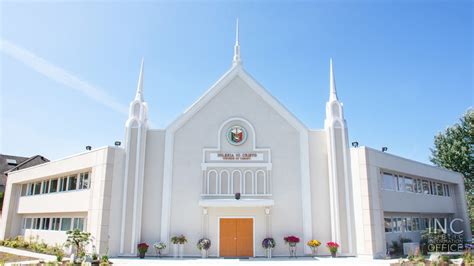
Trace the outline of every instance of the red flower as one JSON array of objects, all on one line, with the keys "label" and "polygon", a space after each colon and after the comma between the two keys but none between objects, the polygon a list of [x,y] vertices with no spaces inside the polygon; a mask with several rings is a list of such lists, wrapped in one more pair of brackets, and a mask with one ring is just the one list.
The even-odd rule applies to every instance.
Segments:
[{"label": "red flower", "polygon": [[136,246],[140,249],[141,248],[146,248],[146,249],[150,246],[146,243],[141,243]]},{"label": "red flower", "polygon": [[284,241],[288,243],[299,243],[300,241],[301,240],[297,237],[292,235],[290,236],[284,237]]},{"label": "red flower", "polygon": [[144,243],[139,243],[137,246],[137,248],[140,253],[146,253],[148,249],[149,245],[148,244],[143,242]]},{"label": "red flower", "polygon": [[335,242],[327,242],[326,246],[329,248],[336,248],[336,250],[339,246],[339,244]]}]

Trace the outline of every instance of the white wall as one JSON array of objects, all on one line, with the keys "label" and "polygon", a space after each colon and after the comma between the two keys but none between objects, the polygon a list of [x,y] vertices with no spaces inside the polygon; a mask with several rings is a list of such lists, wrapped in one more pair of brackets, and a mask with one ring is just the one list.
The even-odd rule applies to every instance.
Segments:
[{"label": "white wall", "polygon": [[[200,198],[202,182],[202,175],[201,164],[203,153],[202,148],[217,147],[217,136],[218,130],[222,123],[232,117],[241,117],[249,121],[255,129],[256,133],[257,148],[270,148],[272,153],[272,162],[273,168],[271,173],[273,197],[275,204],[272,210],[272,234],[275,239],[282,240],[285,235],[293,234],[303,238],[303,227],[301,195],[301,176],[299,132],[293,127],[246,84],[241,78],[237,76],[228,86],[223,89],[194,116],[175,133],[174,140],[173,175],[171,219],[171,235],[184,233],[191,243],[196,243],[201,236],[201,219],[202,211],[198,204]],[[248,150],[250,141],[240,147],[234,147],[224,141],[223,150],[231,152]],[[186,245],[185,254],[198,256],[199,252],[194,245]],[[287,254],[287,249],[280,248],[275,250],[275,255]],[[256,236],[261,237],[263,232],[256,232]],[[256,243],[261,243],[263,239],[255,239]],[[214,235],[211,241],[216,242]],[[299,251],[301,255],[303,251],[301,247]]]},{"label": "white wall", "polygon": [[90,190],[88,189],[86,190],[79,190],[64,192],[59,192],[48,194],[44,194],[28,196],[23,196],[19,198],[19,202],[17,212],[18,214],[41,213],[53,213],[72,212],[87,212],[89,208],[90,200]]},{"label": "white wall", "polygon": [[318,249],[318,254],[330,254],[324,246],[327,242],[332,241],[331,230],[329,195],[328,163],[328,157],[326,139],[326,131],[322,130],[317,131],[310,131],[309,136],[310,162],[311,184],[312,201],[313,233],[313,239],[316,239],[321,242],[323,246]]},{"label": "white wall", "polygon": [[[46,217],[67,217],[73,214],[82,213],[86,220],[87,229],[95,239],[95,244],[99,252],[105,252],[108,242],[108,226],[109,226],[112,180],[120,181],[123,172],[120,168],[124,150],[114,147],[105,147],[82,153],[58,160],[9,173],[4,208],[0,229],[0,240],[25,234],[28,238],[30,233],[37,234],[47,242],[52,243],[64,240],[64,232],[59,232],[39,230],[21,230],[21,224],[23,216]],[[29,196],[21,196],[21,185],[35,181],[63,176],[68,174],[86,172],[90,172],[90,188],[85,190],[52,193]]]},{"label": "white wall", "polygon": [[[358,253],[377,257],[386,253],[385,247],[386,237],[383,225],[384,212],[389,212],[421,214],[443,214],[461,218],[465,221],[464,228],[467,239],[471,238],[470,226],[467,216],[467,206],[465,202],[463,176],[458,173],[407,159],[365,147],[351,148],[352,171],[353,177],[358,183],[355,187],[360,186],[355,203],[362,209],[358,213],[356,207],[358,243]],[[392,171],[414,177],[430,179],[450,184],[455,194],[450,197],[444,197],[405,192],[386,191],[382,189],[381,170]]]}]

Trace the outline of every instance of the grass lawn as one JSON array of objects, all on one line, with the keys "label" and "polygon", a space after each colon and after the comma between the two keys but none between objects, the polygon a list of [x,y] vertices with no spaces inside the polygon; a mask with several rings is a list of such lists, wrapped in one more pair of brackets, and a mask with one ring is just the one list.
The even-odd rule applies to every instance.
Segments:
[{"label": "grass lawn", "polygon": [[8,253],[0,252],[0,265],[3,265],[4,263],[15,262],[24,261],[39,260],[36,258],[21,256],[16,255]]}]

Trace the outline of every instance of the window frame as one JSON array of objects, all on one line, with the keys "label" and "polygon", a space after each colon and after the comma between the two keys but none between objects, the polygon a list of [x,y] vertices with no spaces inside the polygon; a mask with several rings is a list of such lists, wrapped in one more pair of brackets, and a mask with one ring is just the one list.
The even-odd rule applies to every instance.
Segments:
[{"label": "window frame", "polygon": [[[69,217],[62,217],[60,223],[60,231],[70,231],[72,227],[73,222],[72,224],[72,222],[73,218]],[[69,228],[65,229],[63,229],[64,224],[64,220],[69,220]]]},{"label": "window frame", "polygon": [[[72,175],[70,175],[68,176],[67,191],[73,191],[77,190],[78,184],[78,175],[76,174]],[[75,180],[74,188],[69,187],[72,185],[72,180]]]},{"label": "window frame", "polygon": [[[393,231],[392,217],[384,217],[384,227],[385,233],[392,233]],[[388,221],[388,228],[387,225],[387,219]]]},{"label": "window frame", "polygon": [[[54,193],[58,192],[59,178],[52,178],[51,180],[50,178],[49,193]],[[55,187],[55,191],[52,191],[53,185],[52,186],[53,181],[56,181],[56,185],[53,187]]]},{"label": "window frame", "polygon": [[[395,186],[394,175],[390,173],[384,172],[382,172],[383,189],[385,190],[392,191],[396,191]],[[388,188],[384,185],[386,185],[386,181],[385,183],[387,177],[389,177],[391,179],[389,183],[391,183],[391,188]]]}]

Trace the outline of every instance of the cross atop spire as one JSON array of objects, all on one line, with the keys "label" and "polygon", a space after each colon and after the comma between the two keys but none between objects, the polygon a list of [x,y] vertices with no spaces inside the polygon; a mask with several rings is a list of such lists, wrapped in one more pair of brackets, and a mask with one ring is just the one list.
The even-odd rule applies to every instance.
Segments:
[{"label": "cross atop spire", "polygon": [[236,37],[234,49],[233,64],[234,65],[241,64],[240,51],[239,34],[239,21],[237,18],[236,25]]},{"label": "cross atop spire", "polygon": [[330,94],[329,101],[337,101],[338,99],[336,89],[335,77],[333,67],[332,57],[330,60]]},{"label": "cross atop spire", "polygon": [[136,95],[135,99],[137,100],[144,101],[143,94],[144,69],[144,58],[142,58],[140,71],[138,83]]}]

